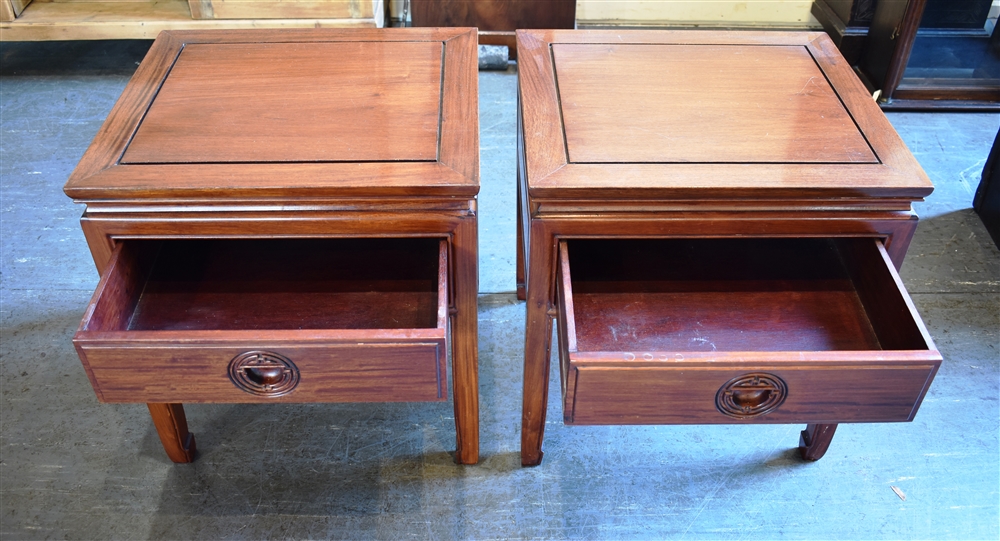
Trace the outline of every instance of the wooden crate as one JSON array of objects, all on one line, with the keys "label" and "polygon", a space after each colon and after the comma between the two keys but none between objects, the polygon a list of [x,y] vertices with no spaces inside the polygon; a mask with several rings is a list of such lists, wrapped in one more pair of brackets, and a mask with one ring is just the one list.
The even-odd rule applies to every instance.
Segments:
[{"label": "wooden crate", "polygon": [[[97,39],[153,39],[164,30],[248,29],[252,28],[373,27],[382,26],[385,19],[382,8],[384,0],[337,0],[325,2],[328,6],[364,3],[372,9],[368,18],[343,17],[332,13],[289,18],[223,18],[216,11],[215,18],[193,18],[187,0],[108,0],[104,1],[50,0],[0,0],[0,41],[92,40]],[[236,3],[251,3],[245,0]]]},{"label": "wooden crate", "polygon": [[310,18],[333,19],[348,19],[372,22],[371,26],[384,27],[385,9],[383,0],[188,0],[192,18],[197,19],[301,19]]},{"label": "wooden crate", "polygon": [[0,0],[0,21],[12,21],[22,13],[24,9],[32,0]]}]

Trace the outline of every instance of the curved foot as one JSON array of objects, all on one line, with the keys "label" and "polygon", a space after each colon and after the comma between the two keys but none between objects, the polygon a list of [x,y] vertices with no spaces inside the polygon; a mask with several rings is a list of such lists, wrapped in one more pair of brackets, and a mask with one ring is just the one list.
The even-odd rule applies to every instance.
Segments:
[{"label": "curved foot", "polygon": [[539,451],[535,454],[529,453],[525,453],[522,449],[521,455],[521,459],[522,467],[532,467],[540,465],[542,461],[543,453]]},{"label": "curved foot", "polygon": [[188,430],[186,419],[182,404],[162,403],[148,403],[147,405],[161,441],[168,456],[174,463],[189,463],[193,461],[196,453],[196,446],[194,436]]},{"label": "curved foot", "polygon": [[802,458],[805,460],[814,461],[818,460],[824,456],[828,449],[838,425],[836,424],[809,424],[800,434],[799,450]]}]

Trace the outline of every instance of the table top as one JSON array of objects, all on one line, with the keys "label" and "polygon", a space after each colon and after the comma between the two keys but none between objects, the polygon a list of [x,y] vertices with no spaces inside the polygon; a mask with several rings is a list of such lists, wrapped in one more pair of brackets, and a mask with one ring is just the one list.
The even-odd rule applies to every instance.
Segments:
[{"label": "table top", "polygon": [[475,29],[402,29],[354,30],[309,29],[161,33],[66,185],[65,192],[77,200],[220,198],[437,197],[474,196],[478,191],[477,37]]},{"label": "table top", "polygon": [[518,32],[522,148],[529,194],[538,197],[594,199],[648,197],[681,198],[819,198],[870,197],[919,199],[931,192],[933,186],[826,34],[793,32],[637,31],[523,31]]}]

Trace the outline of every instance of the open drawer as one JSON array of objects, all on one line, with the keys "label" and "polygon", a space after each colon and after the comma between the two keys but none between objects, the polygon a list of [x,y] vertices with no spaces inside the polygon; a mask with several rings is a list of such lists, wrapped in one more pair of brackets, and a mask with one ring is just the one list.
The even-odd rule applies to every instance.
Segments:
[{"label": "open drawer", "polygon": [[448,347],[448,243],[442,239],[411,238],[403,239],[119,240],[73,341],[99,398],[107,402],[251,402],[434,401],[447,399],[445,366]]},{"label": "open drawer", "polygon": [[557,284],[559,339],[565,422],[574,424],[827,423],[911,421],[942,360],[879,240],[868,238],[743,239],[561,240]]}]

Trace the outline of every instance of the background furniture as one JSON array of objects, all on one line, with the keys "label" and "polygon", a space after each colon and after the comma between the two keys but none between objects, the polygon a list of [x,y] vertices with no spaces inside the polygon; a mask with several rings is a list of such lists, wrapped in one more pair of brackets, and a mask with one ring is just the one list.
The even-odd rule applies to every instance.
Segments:
[{"label": "background furniture", "polygon": [[521,456],[524,466],[541,462],[553,318],[557,320],[564,423],[578,424],[807,423],[801,442],[802,457],[815,461],[826,451],[838,422],[911,421],[942,359],[896,275],[918,220],[910,207],[933,190],[930,182],[828,37],[820,33],[519,31],[519,282],[527,302]]},{"label": "background furniture", "polygon": [[887,1],[877,3],[865,49],[858,62],[858,73],[872,92],[878,91],[880,106],[889,109],[939,108],[994,110],[1000,109],[1000,35],[995,30],[995,19],[989,19],[991,0],[929,0]]},{"label": "background furniture", "polygon": [[166,452],[176,463],[193,460],[194,441],[187,431],[182,402],[304,402],[447,400],[445,361],[451,351],[458,463],[472,464],[478,459],[477,312],[477,234],[476,197],[479,188],[476,33],[474,29],[366,30],[311,30],[292,31],[168,32],[158,38],[64,188],[69,196],[88,205],[81,223],[102,278],[74,341],[99,399],[106,402],[147,402]]},{"label": "background furniture", "polygon": [[811,12],[822,25],[824,30],[828,33],[847,61],[852,64],[856,64],[861,55],[878,0],[813,0],[811,8]]},{"label": "background furniture", "polygon": [[516,59],[515,29],[550,28],[572,29],[575,24],[576,0],[549,0],[540,2],[532,0],[411,0],[412,18],[412,26],[419,27],[465,26],[477,27],[480,33],[480,43],[486,44],[505,45],[509,48],[509,59]]},{"label": "background furniture", "polygon": [[998,171],[1000,167],[1000,133],[998,133],[990,150],[974,199],[973,205],[983,222],[996,245],[1000,248],[1000,175]]},{"label": "background furniture", "polygon": [[0,40],[9,41],[86,40],[103,39],[154,39],[161,30],[344,27],[386,27],[384,0],[315,0],[297,1],[279,0],[269,1],[247,0],[147,0],[78,2],[73,0],[0,0]]}]

